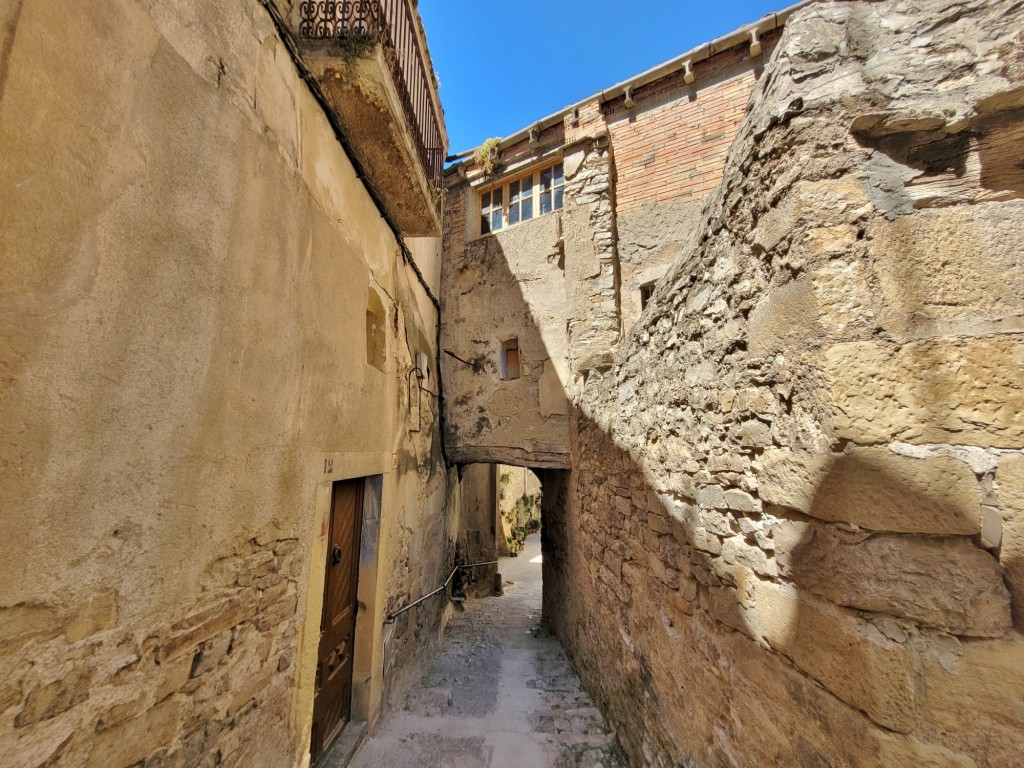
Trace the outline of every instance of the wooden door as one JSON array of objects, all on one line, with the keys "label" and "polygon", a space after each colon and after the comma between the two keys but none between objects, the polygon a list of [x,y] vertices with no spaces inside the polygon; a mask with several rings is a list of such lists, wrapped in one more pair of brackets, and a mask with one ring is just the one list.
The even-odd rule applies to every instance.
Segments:
[{"label": "wooden door", "polygon": [[314,763],[322,758],[350,719],[356,613],[357,586],[364,486],[363,479],[334,482],[326,564],[326,576],[315,694],[311,752]]}]

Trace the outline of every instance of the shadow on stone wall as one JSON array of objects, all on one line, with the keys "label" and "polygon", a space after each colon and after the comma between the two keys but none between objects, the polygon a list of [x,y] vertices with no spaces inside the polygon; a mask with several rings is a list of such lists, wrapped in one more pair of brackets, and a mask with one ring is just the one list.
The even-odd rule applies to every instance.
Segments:
[{"label": "shadow on stone wall", "polygon": [[[914,28],[934,23],[925,11],[889,38],[865,35],[888,5],[818,4],[793,19],[731,154],[724,180],[704,209],[702,238],[673,267],[614,362],[569,383],[571,471],[545,472],[544,567],[546,616],[636,766],[955,766],[966,768],[1014,764],[1024,746],[1024,715],[1015,703],[1024,687],[1024,639],[1011,628],[1010,600],[1020,600],[1023,423],[1019,416],[1020,257],[1005,245],[1018,240],[1024,215],[1011,168],[998,175],[1013,153],[984,154],[988,125],[1013,138],[1020,117],[1013,109],[984,119],[965,140],[960,123],[933,120],[935,91],[922,89],[900,106],[873,90],[859,103],[828,95],[831,84],[860,78],[863,54],[839,55],[851,34],[894,72],[901,72]],[[983,18],[945,17],[949,35],[996,34],[1008,4],[985,6]],[[514,272],[495,250],[492,268],[513,296]],[[971,113],[979,105],[960,92],[943,109]],[[941,78],[948,61],[931,57],[927,77]],[[888,117],[858,123],[869,108]]]},{"label": "shadow on stone wall", "polygon": [[[886,446],[860,446],[836,437],[820,449],[810,438],[779,437],[772,422],[791,423],[817,408],[815,388],[829,385],[809,368],[777,371],[770,360],[743,355],[744,377],[707,394],[705,381],[690,374],[708,359],[694,359],[658,401],[647,400],[612,367],[592,370],[572,398],[579,403],[589,389],[612,393],[612,401],[595,410],[574,406],[568,428],[572,469],[538,469],[544,489],[544,614],[636,765],[715,764],[733,754],[737,765],[895,765],[900,764],[971,765],[973,744],[963,724],[962,701],[972,702],[974,722],[985,724],[984,754],[1010,756],[1020,746],[1015,717],[998,712],[1019,683],[1024,644],[1010,629],[1009,600],[1000,566],[981,543],[985,481],[994,476],[985,450],[907,447],[903,455]],[[497,286],[536,351],[523,357],[524,368],[549,355],[541,330],[498,241],[493,240],[480,267],[487,285]],[[961,386],[925,353],[908,363],[922,374],[912,420],[941,425],[948,415],[937,403]],[[730,413],[713,427],[730,449],[696,459],[701,430],[669,413],[682,402],[707,414]],[[510,464],[531,465],[528,450],[501,457]],[[474,375],[496,376],[495,367],[483,359]],[[1018,560],[1003,561],[1009,573]]]}]

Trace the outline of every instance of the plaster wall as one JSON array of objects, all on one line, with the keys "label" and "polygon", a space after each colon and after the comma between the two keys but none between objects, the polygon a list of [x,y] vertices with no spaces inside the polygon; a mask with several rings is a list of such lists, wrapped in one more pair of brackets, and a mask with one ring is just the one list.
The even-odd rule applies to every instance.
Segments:
[{"label": "plaster wall", "polygon": [[[187,1],[86,0],[70,5],[23,0],[5,6],[0,24],[0,245],[1,505],[5,531],[0,559],[0,753],[17,765],[131,766],[292,766],[307,760],[330,484],[339,478],[375,476],[381,502],[377,524],[363,529],[355,715],[373,719],[385,692],[382,615],[443,581],[455,529],[446,514],[452,491],[441,457],[436,400],[424,393],[422,431],[415,433],[407,376],[416,352],[435,360],[436,310],[411,270],[281,43],[264,9],[256,1],[216,7]],[[390,667],[397,671],[439,629],[439,603],[405,615],[389,632]],[[365,329],[371,290],[384,307],[384,364],[368,365]]]},{"label": "plaster wall", "polygon": [[[526,463],[559,466],[567,462],[567,401],[564,395],[568,361],[566,290],[559,244],[561,220],[558,214],[541,217],[508,230],[481,238],[468,236],[476,194],[467,184],[449,188],[446,207],[453,219],[446,222],[441,296],[445,311],[442,321],[442,368],[447,395],[446,438],[452,461]],[[520,356],[520,378],[501,380],[499,360],[503,342],[516,338]]]},{"label": "plaster wall", "polygon": [[[462,468],[460,487],[461,491],[460,526],[457,545],[463,564],[490,563],[498,558],[497,496],[498,492],[496,466],[488,464],[472,464]],[[485,596],[494,594],[494,578],[497,571],[497,564],[464,569],[457,574],[459,590],[471,596]]]},{"label": "plaster wall", "polygon": [[620,310],[624,329],[628,332],[638,320],[642,310],[641,287],[655,283],[668,272],[672,264],[690,243],[696,233],[703,201],[692,201],[678,197],[668,201],[643,203],[618,212],[617,221],[619,265],[621,275]]}]

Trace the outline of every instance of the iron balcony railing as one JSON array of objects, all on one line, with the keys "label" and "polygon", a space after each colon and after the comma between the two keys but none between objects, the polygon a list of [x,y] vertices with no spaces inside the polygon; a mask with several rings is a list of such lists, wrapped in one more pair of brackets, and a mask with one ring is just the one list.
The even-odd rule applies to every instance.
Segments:
[{"label": "iron balcony railing", "polygon": [[428,178],[437,190],[441,189],[444,154],[440,110],[431,67],[419,34],[413,0],[304,0],[300,4],[300,38],[317,40],[343,39],[363,36],[380,41],[384,47],[391,74],[403,104],[405,115],[414,135],[421,162]]}]

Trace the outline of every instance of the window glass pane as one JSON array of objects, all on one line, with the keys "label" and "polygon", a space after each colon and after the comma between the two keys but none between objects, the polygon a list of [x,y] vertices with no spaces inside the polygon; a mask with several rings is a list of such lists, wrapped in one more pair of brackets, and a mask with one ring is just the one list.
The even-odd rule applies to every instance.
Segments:
[{"label": "window glass pane", "polygon": [[503,222],[502,221],[502,211],[500,207],[491,212],[491,231],[498,231],[502,229]]},{"label": "window glass pane", "polygon": [[530,197],[525,197],[522,202],[522,219],[524,222],[533,218],[533,199],[531,195]]},{"label": "window glass pane", "polygon": [[522,190],[522,195],[525,197],[531,196],[533,192],[533,178],[532,174],[525,177],[521,180]]},{"label": "window glass pane", "polygon": [[563,195],[564,187],[557,187],[554,192],[554,205],[555,209],[563,209]]},{"label": "window glass pane", "polygon": [[540,175],[540,181],[542,189],[548,189],[551,187],[552,175],[552,169],[549,168],[542,171]]},{"label": "window glass pane", "polygon": [[481,216],[481,221],[480,230],[482,235],[490,233],[490,224],[488,215]]},{"label": "window glass pane", "polygon": [[552,195],[550,191],[542,192],[540,196],[540,213],[545,214],[551,212],[552,208]]},{"label": "window glass pane", "polygon": [[515,203],[519,199],[520,189],[520,181],[515,181],[510,183],[509,188],[509,192],[510,202]]},{"label": "window glass pane", "polygon": [[491,196],[490,191],[481,195],[481,209],[484,210],[490,207]]},{"label": "window glass pane", "polygon": [[520,220],[520,203],[516,202],[510,204],[509,211],[509,225],[517,224]]},{"label": "window glass pane", "polygon": [[500,188],[493,190],[492,195],[493,206],[497,208],[501,207],[503,203],[503,188]]},{"label": "window glass pane", "polygon": [[554,171],[555,183],[560,184],[564,183],[564,177],[563,164],[559,163],[559,164],[555,166]]}]

